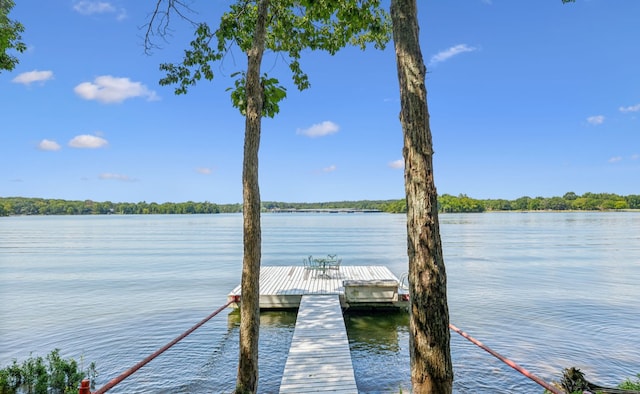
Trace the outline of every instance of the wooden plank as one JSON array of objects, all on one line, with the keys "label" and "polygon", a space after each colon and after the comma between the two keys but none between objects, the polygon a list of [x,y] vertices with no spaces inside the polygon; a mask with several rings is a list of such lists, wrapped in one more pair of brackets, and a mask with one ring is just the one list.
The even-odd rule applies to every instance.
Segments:
[{"label": "wooden plank", "polygon": [[332,295],[306,295],[302,297],[290,350],[286,363],[280,387],[280,393],[321,393],[326,392],[351,394],[358,392],[355,379],[347,335],[338,294]]},{"label": "wooden plank", "polygon": [[[300,297],[307,294],[335,294],[344,295],[343,280],[399,280],[388,268],[383,266],[348,266],[342,265],[338,271],[332,270],[328,271],[329,278],[320,276],[318,271],[305,269],[305,266],[261,266],[260,283],[261,308],[286,308],[297,307]],[[234,295],[241,295],[241,288],[237,285],[229,295],[230,300]]]}]

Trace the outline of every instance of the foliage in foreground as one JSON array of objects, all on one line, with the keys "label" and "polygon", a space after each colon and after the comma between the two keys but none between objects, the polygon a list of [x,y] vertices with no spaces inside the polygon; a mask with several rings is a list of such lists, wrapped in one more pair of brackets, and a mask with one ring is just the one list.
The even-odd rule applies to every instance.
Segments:
[{"label": "foliage in foreground", "polygon": [[[627,393],[631,394],[640,393],[640,374],[637,375],[638,379],[635,382],[630,379],[626,380],[615,388],[610,388],[597,385],[587,380],[583,372],[573,366],[572,368],[566,368],[563,372],[562,379],[554,385],[565,393],[574,394],[592,393],[597,394]],[[551,394],[548,390],[544,390],[544,394]]]},{"label": "foliage in foreground", "polygon": [[86,377],[91,380],[91,388],[94,389],[94,382],[97,375],[95,364],[92,362],[86,370],[82,371],[74,359],[63,359],[59,353],[59,349],[54,349],[44,360],[41,356],[35,357],[31,356],[20,364],[14,359],[12,364],[0,370],[0,394],[7,394],[28,393],[41,394],[54,393],[52,394],[77,393],[81,380]]},{"label": "foliage in foreground", "polygon": [[625,381],[618,386],[620,389],[627,390],[633,390],[640,391],[640,374],[639,372],[636,376],[636,380],[634,381],[630,379],[625,380]]},{"label": "foliage in foreground", "polygon": [[0,73],[4,70],[12,71],[19,62],[18,58],[10,53],[17,51],[20,53],[25,52],[27,48],[22,39],[21,35],[24,31],[24,26],[19,22],[9,18],[9,14],[15,4],[15,0],[4,0],[0,2]]}]

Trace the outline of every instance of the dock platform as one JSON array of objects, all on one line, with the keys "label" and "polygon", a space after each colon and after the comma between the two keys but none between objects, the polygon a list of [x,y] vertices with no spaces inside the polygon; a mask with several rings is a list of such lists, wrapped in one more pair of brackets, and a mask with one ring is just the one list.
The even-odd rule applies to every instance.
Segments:
[{"label": "dock platform", "polygon": [[[262,266],[260,274],[260,309],[295,309],[299,307],[303,296],[324,294],[337,295],[342,309],[406,309],[409,303],[408,290],[401,284],[399,279],[385,266],[342,266],[335,270],[330,270],[324,273],[309,269],[303,266]],[[241,289],[238,285],[228,295],[229,301],[237,300],[241,293]],[[234,302],[231,307],[238,308],[240,303]]]},{"label": "dock platform", "polygon": [[338,293],[330,295],[306,295],[302,296],[294,332],[280,387],[280,393],[321,393],[325,392],[349,394],[358,393],[350,351],[348,339]]}]

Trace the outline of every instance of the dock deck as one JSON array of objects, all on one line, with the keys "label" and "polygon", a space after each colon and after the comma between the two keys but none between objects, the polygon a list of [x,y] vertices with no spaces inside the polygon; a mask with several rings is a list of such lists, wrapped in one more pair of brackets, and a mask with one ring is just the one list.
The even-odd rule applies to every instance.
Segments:
[{"label": "dock deck", "polygon": [[308,295],[302,296],[294,332],[280,387],[280,393],[321,393],[325,392],[349,394],[358,393],[346,330],[338,294],[331,295]]},{"label": "dock deck", "polygon": [[[340,266],[338,270],[328,270],[325,275],[320,272],[300,266],[262,266],[260,274],[260,309],[294,309],[299,307],[303,295],[322,294],[338,295],[342,308],[406,308],[408,304],[408,293],[406,288],[402,287],[397,277],[385,266]],[[230,301],[241,294],[241,289],[239,285],[227,295]],[[238,303],[233,303],[232,307],[239,307]]]}]

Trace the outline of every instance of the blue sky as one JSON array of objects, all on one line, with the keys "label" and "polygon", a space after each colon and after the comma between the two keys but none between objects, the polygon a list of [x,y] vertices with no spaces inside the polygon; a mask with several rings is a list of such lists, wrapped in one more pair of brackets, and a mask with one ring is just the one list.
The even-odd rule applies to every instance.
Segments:
[{"label": "blue sky", "polygon": [[[435,181],[439,194],[465,194],[477,198],[551,197],[570,192],[609,192],[623,195],[638,194],[640,181],[640,0],[582,0],[562,6],[561,1],[468,0],[464,2],[421,0],[419,6],[422,52],[428,68],[427,90],[433,137]],[[25,25],[23,40],[28,47],[15,71],[0,73],[0,105],[2,116],[0,136],[0,196],[16,196],[123,202],[208,201],[218,203],[242,202],[241,184],[244,120],[232,106],[226,88],[232,86],[231,74],[244,68],[245,56],[236,49],[214,68],[215,80],[201,82],[186,95],[174,96],[173,86],[159,86],[159,63],[179,61],[193,34],[190,25],[174,17],[171,34],[150,56],[143,52],[144,25],[156,1],[99,0],[19,0],[10,16]],[[308,73],[312,88],[299,93],[292,84],[284,59],[266,55],[262,71],[281,80],[289,93],[275,119],[264,119],[260,151],[260,184],[262,201],[310,202],[370,199],[398,199],[404,196],[402,161],[402,133],[399,121],[399,94],[392,42],[385,51],[347,49],[334,56],[309,52],[302,57],[302,69]],[[230,1],[194,1],[192,19],[215,24]]]}]

